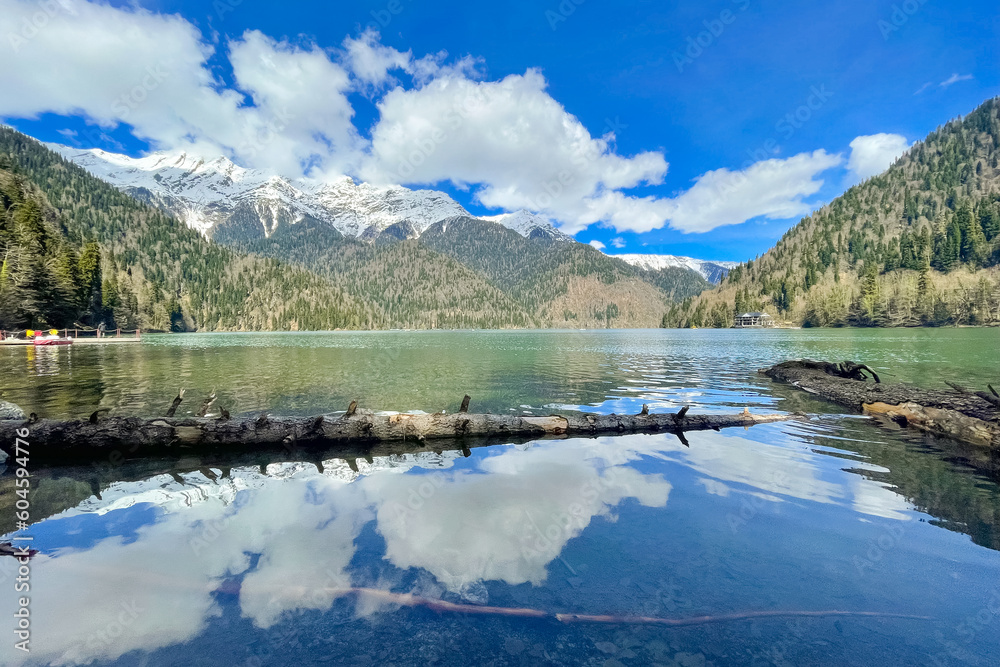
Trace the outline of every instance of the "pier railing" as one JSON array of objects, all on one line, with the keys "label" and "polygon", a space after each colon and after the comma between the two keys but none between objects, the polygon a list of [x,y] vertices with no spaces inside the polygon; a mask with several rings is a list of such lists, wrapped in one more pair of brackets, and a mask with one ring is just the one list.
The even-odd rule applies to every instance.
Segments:
[{"label": "pier railing", "polygon": [[[141,339],[141,329],[129,330],[124,330],[119,328],[101,331],[97,329],[77,328],[56,329],[63,338],[91,338],[95,339],[102,338],[130,338]],[[15,339],[29,339],[28,330],[24,330],[0,330],[0,340]],[[51,330],[35,330],[41,334],[45,335]]]}]

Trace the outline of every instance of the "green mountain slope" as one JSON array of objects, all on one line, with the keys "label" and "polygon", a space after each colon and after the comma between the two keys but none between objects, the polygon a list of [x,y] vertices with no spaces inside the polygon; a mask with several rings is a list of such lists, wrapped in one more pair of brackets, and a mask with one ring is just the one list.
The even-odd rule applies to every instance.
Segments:
[{"label": "green mountain slope", "polygon": [[624,327],[656,326],[657,316],[677,293],[682,296],[698,293],[710,285],[697,274],[683,269],[671,269],[653,272],[640,270],[620,260],[608,256],[585,244],[526,238],[500,224],[471,218],[454,218],[430,226],[419,238],[420,243],[457,260],[481,273],[547,326]]},{"label": "green mountain slope", "polygon": [[[345,237],[328,225],[312,219],[280,225],[270,237],[248,234],[243,228],[254,221],[236,216],[209,241],[166,213],[125,194],[11,128],[0,128],[0,168],[4,175],[4,227],[0,231],[0,250],[8,259],[0,279],[0,325],[10,328],[111,324],[125,328],[186,330],[379,328],[642,327],[658,325],[672,300],[697,293],[709,286],[697,273],[680,269],[646,272],[581,244],[525,237],[497,223],[469,218],[455,218],[433,226],[416,239],[402,227],[397,235],[382,234],[375,243]],[[25,201],[35,208],[29,221]],[[37,230],[31,238],[23,237],[29,227]]]},{"label": "green mountain slope", "polygon": [[372,244],[346,237],[327,224],[307,219],[296,224],[281,226],[270,238],[251,240],[224,239],[240,250],[296,263],[330,279],[356,298],[370,304],[390,326],[413,328],[503,328],[536,326],[536,322],[522,307],[474,270],[413,240],[384,244]]},{"label": "green mountain slope", "polygon": [[734,269],[719,287],[672,307],[663,320],[664,326],[730,326],[735,312],[764,309],[789,324],[811,326],[899,326],[1000,323],[1000,125],[1000,101],[993,98],[962,119],[951,121],[917,144],[884,173],[853,188],[788,231],[774,248],[758,259]]},{"label": "green mountain slope", "polygon": [[[274,260],[244,256],[207,241],[175,219],[137,201],[58,156],[34,140],[7,127],[0,127],[0,183],[4,184],[3,226],[0,230],[0,254],[6,258],[0,283],[0,320],[6,328],[61,326],[106,322],[125,328],[194,329],[319,329],[375,327],[385,324],[376,311],[321,277]],[[100,275],[100,287],[95,286],[95,272]],[[18,307],[28,298],[32,307]]]}]

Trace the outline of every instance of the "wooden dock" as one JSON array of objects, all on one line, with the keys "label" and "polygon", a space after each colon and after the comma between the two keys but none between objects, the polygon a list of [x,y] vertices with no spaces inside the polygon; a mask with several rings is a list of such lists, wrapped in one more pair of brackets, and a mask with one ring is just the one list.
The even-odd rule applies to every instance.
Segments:
[{"label": "wooden dock", "polygon": [[[118,330],[105,332],[101,335],[95,330],[64,329],[59,330],[63,338],[71,340],[73,344],[86,345],[97,345],[135,343],[141,342],[141,330],[126,331]],[[7,331],[0,332],[0,346],[34,346],[34,339],[26,335],[25,330],[11,332]]]}]

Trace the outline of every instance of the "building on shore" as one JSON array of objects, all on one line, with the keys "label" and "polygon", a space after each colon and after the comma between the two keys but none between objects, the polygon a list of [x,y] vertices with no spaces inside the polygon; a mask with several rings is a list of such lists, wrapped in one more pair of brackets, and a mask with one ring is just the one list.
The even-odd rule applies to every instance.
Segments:
[{"label": "building on shore", "polygon": [[735,316],[733,328],[770,328],[775,327],[774,319],[768,314],[763,312],[748,312]]}]

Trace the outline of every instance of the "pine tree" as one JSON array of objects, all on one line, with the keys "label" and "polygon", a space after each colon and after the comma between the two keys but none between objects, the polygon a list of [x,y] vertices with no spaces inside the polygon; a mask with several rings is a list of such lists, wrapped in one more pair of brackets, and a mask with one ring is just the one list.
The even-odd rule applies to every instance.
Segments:
[{"label": "pine tree", "polygon": [[960,260],[978,268],[984,264],[988,256],[988,247],[986,239],[979,221],[973,214],[970,205],[964,205],[956,214],[955,219],[961,235],[960,252]]},{"label": "pine tree", "polygon": [[103,315],[101,284],[102,280],[101,257],[100,245],[95,242],[90,242],[85,245],[80,257],[78,265],[78,301],[84,323],[95,327],[100,321]]},{"label": "pine tree", "polygon": [[980,212],[979,221],[987,241],[993,241],[1000,233],[1000,213],[998,213],[996,202],[991,202],[982,206]]}]

